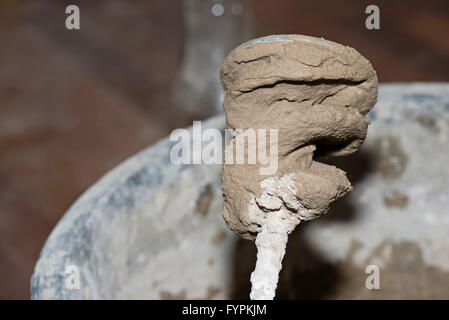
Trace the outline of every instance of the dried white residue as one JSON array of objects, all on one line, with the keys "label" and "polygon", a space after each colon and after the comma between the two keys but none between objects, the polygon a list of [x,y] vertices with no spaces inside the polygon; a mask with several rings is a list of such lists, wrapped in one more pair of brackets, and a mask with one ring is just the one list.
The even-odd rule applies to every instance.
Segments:
[{"label": "dried white residue", "polygon": [[255,242],[258,249],[256,267],[251,276],[252,288],[250,298],[254,300],[274,299],[280,270],[282,269],[282,262],[285,252],[288,239],[288,234],[292,232],[300,221],[298,213],[305,214],[305,210],[296,197],[296,189],[292,178],[293,174],[289,174],[280,178],[272,177],[266,179],[260,182],[262,191],[259,197],[253,199],[250,203],[249,209],[251,214],[260,216],[264,216],[264,224],[262,225]]},{"label": "dried white residue", "polygon": [[268,178],[264,180],[260,183],[262,191],[261,195],[256,200],[257,204],[261,207],[267,210],[279,210],[283,204],[290,209],[296,211],[300,208],[300,204],[296,196],[296,188],[292,179],[293,174],[289,174],[280,178],[272,177]]},{"label": "dried white residue", "polygon": [[255,242],[258,250],[257,257],[256,267],[251,276],[252,289],[249,297],[253,300],[270,300],[274,298],[280,270],[282,269],[282,262],[285,252],[286,246],[288,239],[288,234],[296,225],[295,221],[283,218],[287,215],[282,209],[279,211],[272,212],[267,215],[266,223],[261,228],[261,230],[258,234]]}]

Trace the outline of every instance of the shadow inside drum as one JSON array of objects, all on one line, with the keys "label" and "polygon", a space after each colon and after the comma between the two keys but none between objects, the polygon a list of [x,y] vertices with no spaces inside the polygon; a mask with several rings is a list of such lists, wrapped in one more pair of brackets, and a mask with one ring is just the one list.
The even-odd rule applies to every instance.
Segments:
[{"label": "shadow inside drum", "polygon": [[[368,175],[372,174],[378,170],[376,166],[376,160],[382,155],[375,153],[375,151],[362,146],[360,150],[350,155],[343,157],[337,157],[325,159],[320,162],[334,166],[346,172],[347,177],[355,190],[357,188],[357,184],[365,179]],[[350,193],[333,203],[328,213],[319,219],[320,221],[329,222],[350,222],[357,219],[357,209],[351,198],[351,193]]]}]

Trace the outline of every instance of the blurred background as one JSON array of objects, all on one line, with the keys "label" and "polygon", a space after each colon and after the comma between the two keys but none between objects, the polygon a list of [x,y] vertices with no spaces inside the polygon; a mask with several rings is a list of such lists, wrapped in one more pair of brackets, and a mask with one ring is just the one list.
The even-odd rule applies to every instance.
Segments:
[{"label": "blurred background", "polygon": [[[377,71],[380,82],[411,81],[449,81],[449,4],[447,0],[410,1],[258,0],[153,0],[149,1],[101,0],[92,1],[32,0],[1,0],[0,8],[0,299],[29,298],[29,281],[40,250],[53,227],[73,202],[91,185],[104,174],[129,156],[169,134],[173,129],[190,125],[192,120],[201,120],[220,111],[221,98],[217,69],[228,51],[245,40],[271,34],[294,33],[321,37],[352,46],[371,61]],[[78,5],[81,12],[81,30],[67,30],[65,7],[70,4]],[[370,3],[380,7],[380,30],[366,30],[365,25],[365,9]]]}]

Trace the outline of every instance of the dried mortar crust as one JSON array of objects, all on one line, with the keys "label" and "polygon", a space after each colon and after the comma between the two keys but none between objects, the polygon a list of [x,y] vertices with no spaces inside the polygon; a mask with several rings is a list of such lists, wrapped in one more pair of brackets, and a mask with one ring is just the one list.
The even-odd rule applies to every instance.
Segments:
[{"label": "dried mortar crust", "polygon": [[[261,184],[271,186],[270,177],[259,173],[261,163],[247,164],[247,154],[249,147],[245,142],[245,164],[224,163],[221,174],[224,202],[223,217],[230,228],[245,239],[254,239],[270,212],[282,209],[298,221],[314,219],[327,212],[331,203],[353,189],[344,172],[336,167],[318,162],[314,159],[325,156],[343,156],[355,152],[364,141],[369,121],[364,115],[375,105],[377,98],[377,76],[370,62],[352,48],[323,39],[299,35],[279,35],[256,39],[243,44],[232,51],[223,62],[220,75],[225,94],[223,107],[226,113],[227,128],[244,130],[250,129],[278,129],[278,171],[271,178],[275,187],[265,189]],[[226,148],[225,153],[235,152],[235,137]],[[279,205],[271,205],[274,198],[278,198]],[[269,151],[269,140],[267,136],[267,154]],[[268,195],[270,201],[262,201]]]}]

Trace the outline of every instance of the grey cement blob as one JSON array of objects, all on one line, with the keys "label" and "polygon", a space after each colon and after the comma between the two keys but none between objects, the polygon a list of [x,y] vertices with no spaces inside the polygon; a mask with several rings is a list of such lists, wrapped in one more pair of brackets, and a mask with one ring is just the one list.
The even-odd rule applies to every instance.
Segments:
[{"label": "grey cement blob", "polygon": [[[449,165],[449,84],[414,84],[380,85],[378,105],[368,115],[372,122],[365,143],[357,153],[344,158],[324,160],[346,171],[355,189],[348,196],[338,201],[326,216],[313,222],[302,223],[290,237],[276,297],[293,299],[304,298],[449,298]],[[222,202],[218,165],[199,165],[177,166],[169,162],[169,139],[165,139],[130,158],[102,178],[84,193],[67,212],[50,235],[39,257],[31,283],[32,299],[192,299],[249,298],[249,276],[254,267],[256,250],[253,242],[242,240],[227,229],[221,216]],[[381,290],[367,290],[365,286],[365,267],[370,264],[377,264],[381,271]],[[66,266],[77,265],[80,271],[80,289],[67,289]],[[224,116],[217,116],[202,126],[224,129]]]}]

